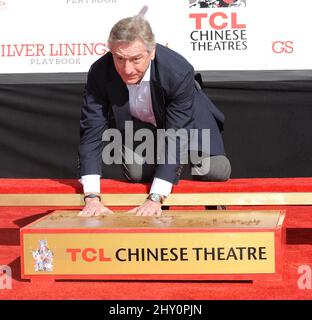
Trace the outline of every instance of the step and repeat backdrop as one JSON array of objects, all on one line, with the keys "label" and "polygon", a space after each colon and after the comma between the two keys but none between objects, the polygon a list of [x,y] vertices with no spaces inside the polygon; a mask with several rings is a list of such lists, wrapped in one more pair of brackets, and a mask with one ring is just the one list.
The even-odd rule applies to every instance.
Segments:
[{"label": "step and repeat backdrop", "polygon": [[[312,55],[311,20],[312,1],[276,0],[0,0],[0,177],[29,178],[78,178],[77,159],[77,148],[79,141],[79,123],[82,95],[87,73],[92,63],[108,52],[107,41],[112,26],[122,18],[143,13],[151,24],[158,42],[184,55],[203,76],[205,93],[209,96],[226,116],[224,139],[227,154],[231,161],[233,178],[311,176],[312,151],[311,146]],[[119,168],[110,166],[103,170],[103,177],[123,179]]]},{"label": "step and repeat backdrop", "polygon": [[0,74],[21,73],[41,73],[86,72],[93,62],[108,51],[106,42],[112,25],[122,18],[140,13],[145,15],[151,24],[158,42],[179,52],[191,62],[196,70],[297,70],[312,69],[312,61],[311,57],[312,43],[310,32],[312,28],[312,1],[274,0],[0,0]]}]

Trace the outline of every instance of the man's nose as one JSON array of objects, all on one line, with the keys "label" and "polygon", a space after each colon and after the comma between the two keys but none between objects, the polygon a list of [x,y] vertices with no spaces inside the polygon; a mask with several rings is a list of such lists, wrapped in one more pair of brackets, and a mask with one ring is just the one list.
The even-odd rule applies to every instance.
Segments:
[{"label": "man's nose", "polygon": [[124,65],[124,73],[128,75],[132,74],[134,70],[133,63],[129,61],[126,61]]}]

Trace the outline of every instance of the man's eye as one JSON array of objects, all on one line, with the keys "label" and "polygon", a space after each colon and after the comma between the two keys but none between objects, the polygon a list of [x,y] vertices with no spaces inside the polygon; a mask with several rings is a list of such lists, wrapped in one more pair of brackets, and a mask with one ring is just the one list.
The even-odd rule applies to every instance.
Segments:
[{"label": "man's eye", "polygon": [[124,60],[123,57],[118,56],[114,56],[115,61],[122,62]]}]

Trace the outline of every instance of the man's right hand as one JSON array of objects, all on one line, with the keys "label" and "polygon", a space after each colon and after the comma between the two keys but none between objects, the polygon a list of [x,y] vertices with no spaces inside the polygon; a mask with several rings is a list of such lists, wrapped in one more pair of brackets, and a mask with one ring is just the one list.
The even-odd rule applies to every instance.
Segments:
[{"label": "man's right hand", "polygon": [[103,205],[98,198],[86,198],[85,203],[86,203],[84,208],[79,212],[78,216],[85,217],[91,217],[103,215],[111,214],[115,213],[113,211]]}]

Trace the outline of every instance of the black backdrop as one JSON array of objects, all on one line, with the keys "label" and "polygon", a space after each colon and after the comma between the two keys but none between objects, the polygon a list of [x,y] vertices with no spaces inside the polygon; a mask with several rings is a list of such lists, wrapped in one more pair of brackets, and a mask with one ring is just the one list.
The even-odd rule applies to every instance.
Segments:
[{"label": "black backdrop", "polygon": [[[204,73],[205,92],[226,115],[224,138],[227,154],[232,162],[232,178],[263,177],[303,177],[312,175],[312,77],[310,72],[298,74],[288,73],[286,77],[276,77],[276,73],[260,73],[248,74],[231,72],[226,74],[214,73]],[[25,178],[77,178],[77,150],[79,139],[79,120],[85,74],[72,76],[68,75],[27,75],[9,75],[0,77],[0,177]],[[104,170],[104,177],[121,178],[118,166]],[[183,178],[189,175],[185,172]]]}]

